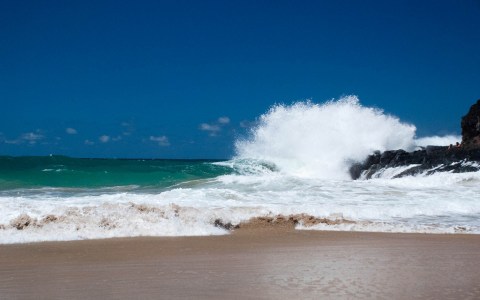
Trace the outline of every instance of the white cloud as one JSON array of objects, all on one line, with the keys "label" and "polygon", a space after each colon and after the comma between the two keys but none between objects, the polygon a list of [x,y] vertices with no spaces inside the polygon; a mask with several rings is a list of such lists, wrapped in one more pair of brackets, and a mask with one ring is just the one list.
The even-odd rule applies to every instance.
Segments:
[{"label": "white cloud", "polygon": [[65,130],[67,134],[69,134],[73,135],[78,133],[76,129],[69,127],[70,128],[66,128]]},{"label": "white cloud", "polygon": [[213,124],[202,123],[201,125],[200,123],[200,130],[208,132],[210,136],[216,136],[221,130],[220,126],[215,124],[211,125]]},{"label": "white cloud", "polygon": [[200,124],[199,129],[203,131],[209,132],[210,137],[211,136],[215,136],[222,130],[222,126],[223,126],[230,123],[230,118],[226,116],[222,116],[224,117],[219,117],[216,122],[212,123],[204,123]]},{"label": "white cloud", "polygon": [[45,137],[42,135],[37,133],[29,132],[30,133],[26,133],[21,136],[20,139],[25,141],[31,144],[35,144],[38,141],[43,139]]},{"label": "white cloud", "polygon": [[248,120],[244,120],[242,121],[241,121],[239,125],[241,126],[239,127],[245,128],[249,128],[253,126],[254,124],[254,122]]},{"label": "white cloud", "polygon": [[20,144],[27,143],[32,145],[45,138],[45,136],[39,133],[39,131],[35,132],[30,132],[22,134],[21,136],[14,140],[5,140],[5,143],[10,144]]},{"label": "white cloud", "polygon": [[87,140],[84,141],[85,145],[94,145],[95,143],[87,139]]},{"label": "white cloud", "polygon": [[230,123],[230,118],[225,116],[224,117],[220,117],[218,120],[218,123],[221,124],[226,124]]},{"label": "white cloud", "polygon": [[109,138],[111,137],[107,135],[103,135],[99,137],[99,141],[103,143],[105,143],[109,142],[111,138]]},{"label": "white cloud", "polygon": [[158,145],[163,147],[170,146],[170,141],[169,143],[168,137],[164,136],[151,136],[149,137],[150,141],[152,141],[158,143]]},{"label": "white cloud", "polygon": [[206,124],[208,123],[203,123],[200,125],[200,129],[205,131],[216,132],[220,131],[221,130],[220,126],[216,125]]},{"label": "white cloud", "polygon": [[123,126],[123,130],[122,134],[125,136],[130,136],[135,131],[135,127],[134,127],[133,123],[125,121],[121,123],[122,128]]}]

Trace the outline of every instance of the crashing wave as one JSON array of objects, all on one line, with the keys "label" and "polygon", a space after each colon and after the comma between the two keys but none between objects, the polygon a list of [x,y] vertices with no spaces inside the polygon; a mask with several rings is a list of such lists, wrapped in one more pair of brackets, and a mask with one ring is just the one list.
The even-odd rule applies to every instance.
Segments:
[{"label": "crashing wave", "polygon": [[269,162],[281,172],[295,176],[328,179],[349,179],[349,168],[353,163],[364,161],[372,152],[401,149],[413,150],[418,146],[430,141],[436,141],[444,144],[458,138],[454,136],[423,138],[419,139],[415,137],[416,126],[402,122],[397,117],[384,113],[381,109],[362,106],[357,96],[348,96],[337,100],[333,100],[322,104],[318,104],[308,101],[295,103],[291,105],[275,105],[268,112],[261,116],[257,126],[252,129],[249,136],[236,142],[236,159]]}]

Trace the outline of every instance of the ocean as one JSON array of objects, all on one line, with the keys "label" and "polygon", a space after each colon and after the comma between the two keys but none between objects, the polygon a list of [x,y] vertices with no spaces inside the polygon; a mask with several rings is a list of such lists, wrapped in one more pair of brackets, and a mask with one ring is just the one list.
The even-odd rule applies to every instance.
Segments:
[{"label": "ocean", "polygon": [[48,241],[143,236],[188,236],[228,234],[228,230],[218,224],[236,225],[256,217],[305,216],[324,221],[307,224],[301,221],[296,225],[298,230],[328,230],[439,233],[480,233],[480,172],[455,174],[451,173],[422,174],[401,178],[394,178],[402,169],[384,169],[369,180],[352,180],[348,173],[349,166],[376,150],[401,149],[411,150],[429,143],[446,144],[458,136],[416,138],[414,125],[405,123],[379,109],[362,106],[355,97],[346,97],[340,100],[319,104],[300,102],[290,105],[276,105],[258,119],[248,136],[238,138],[235,144],[236,154],[229,160],[106,159],[86,159],[54,155],[42,157],[0,157],[0,244]]}]

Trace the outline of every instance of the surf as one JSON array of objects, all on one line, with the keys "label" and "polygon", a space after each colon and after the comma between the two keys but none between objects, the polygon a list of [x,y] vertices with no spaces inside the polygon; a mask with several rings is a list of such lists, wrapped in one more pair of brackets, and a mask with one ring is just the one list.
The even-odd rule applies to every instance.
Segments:
[{"label": "surf", "polygon": [[235,141],[235,156],[229,161],[167,160],[85,160],[61,157],[23,158],[0,157],[0,207],[0,244],[54,240],[67,240],[138,236],[177,236],[225,234],[243,224],[256,224],[260,220],[274,224],[285,221],[294,222],[297,229],[437,233],[480,233],[480,204],[476,200],[479,192],[480,172],[456,174],[442,173],[394,178],[403,168],[392,168],[383,170],[370,180],[351,180],[348,170],[352,163],[364,160],[371,152],[400,149],[411,150],[426,143],[448,143],[457,136],[421,138],[416,137],[416,127],[377,108],[363,106],[355,95],[342,98],[321,103],[309,101],[275,105],[257,119],[257,123],[246,136]]},{"label": "surf", "polygon": [[357,96],[347,96],[336,100],[332,100],[322,103],[315,103],[311,101],[303,101],[294,103],[290,105],[280,104],[274,105],[264,114],[259,117],[257,125],[252,128],[247,137],[235,141],[235,160],[251,160],[268,162],[276,167],[279,171],[295,176],[326,179],[351,179],[348,170],[354,162],[362,162],[369,155],[376,151],[381,151],[402,149],[409,151],[432,142],[444,145],[450,143],[459,137],[452,135],[441,137],[434,137],[416,138],[416,127],[412,124],[401,121],[398,117],[385,113],[382,109],[363,106]]}]

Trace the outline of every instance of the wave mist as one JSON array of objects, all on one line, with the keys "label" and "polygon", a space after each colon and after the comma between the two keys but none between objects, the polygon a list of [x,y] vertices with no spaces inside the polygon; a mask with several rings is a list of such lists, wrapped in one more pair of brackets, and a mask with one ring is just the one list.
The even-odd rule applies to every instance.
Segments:
[{"label": "wave mist", "polygon": [[356,96],[347,96],[338,100],[334,100],[321,104],[316,104],[309,101],[295,103],[291,105],[275,105],[266,113],[260,117],[258,125],[252,129],[250,137],[236,142],[236,158],[261,160],[274,163],[281,172],[297,176],[331,179],[349,179],[348,169],[352,162],[363,160],[376,149],[381,151],[397,149],[412,150],[415,146],[415,126],[401,122],[397,117],[386,114],[380,109],[362,106]]}]

